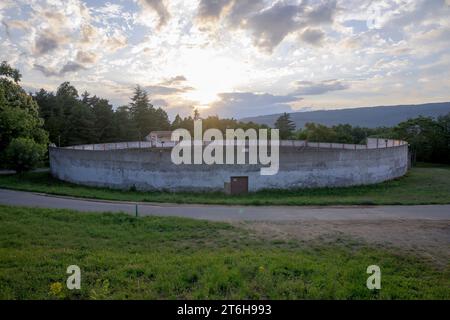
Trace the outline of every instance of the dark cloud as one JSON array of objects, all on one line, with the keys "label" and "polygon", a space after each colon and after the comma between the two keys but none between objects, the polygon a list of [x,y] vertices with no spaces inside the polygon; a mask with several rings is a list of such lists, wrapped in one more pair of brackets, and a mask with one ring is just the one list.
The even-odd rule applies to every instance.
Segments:
[{"label": "dark cloud", "polygon": [[56,26],[62,25],[68,19],[67,16],[60,12],[52,11],[45,11],[41,13],[51,25]]},{"label": "dark cloud", "polygon": [[158,28],[160,28],[166,24],[168,24],[167,23],[171,16],[163,0],[139,0],[141,4],[141,6],[145,9],[149,9],[154,11],[158,14],[159,18],[159,21]]},{"label": "dark cloud", "polygon": [[314,45],[320,45],[324,38],[325,38],[325,34],[322,30],[318,29],[311,29],[310,28],[303,30],[300,35],[300,39],[305,42]]},{"label": "dark cloud", "polygon": [[153,85],[144,87],[147,89],[150,94],[157,95],[172,95],[176,94],[183,93],[193,90],[193,88],[191,87],[186,86],[182,87],[174,87],[158,84],[160,85]]},{"label": "dark cloud", "polygon": [[279,96],[266,93],[262,94],[247,92],[233,92],[231,93],[222,93],[218,95],[220,99],[212,104],[208,113],[213,114],[217,114],[223,117],[232,117],[238,115],[241,117],[271,113],[289,112],[293,111],[289,103],[300,100],[302,99],[289,95]]},{"label": "dark cloud", "polygon": [[238,0],[240,1],[235,1],[231,9],[227,18],[229,23],[231,27],[245,27],[248,17],[259,12],[259,11],[263,9],[265,4],[263,0]]},{"label": "dark cloud", "polygon": [[188,80],[183,75],[179,75],[174,77],[173,77],[161,83],[163,85],[167,86],[179,84]]},{"label": "dark cloud", "polygon": [[81,70],[86,69],[84,66],[76,62],[70,61],[69,61],[62,67],[59,73],[61,74],[59,75],[63,75],[67,73],[75,72]]},{"label": "dark cloud", "polygon": [[302,9],[301,5],[290,5],[279,2],[270,8],[263,11],[251,17],[248,21],[248,27],[251,29],[255,45],[269,52],[270,52],[291,32],[295,30],[299,27],[296,17],[301,13]]},{"label": "dark cloud", "polygon": [[200,20],[213,20],[219,18],[221,14],[226,6],[233,2],[232,0],[201,0],[198,7],[198,13],[197,15]]},{"label": "dark cloud", "polygon": [[76,62],[70,61],[69,61],[58,71],[55,70],[44,66],[43,65],[35,64],[33,65],[34,69],[35,69],[41,72],[46,76],[62,76],[68,73],[75,72],[77,71],[86,69],[84,66]]},{"label": "dark cloud", "polygon": [[348,89],[349,85],[341,82],[341,81],[333,79],[334,80],[327,80],[319,82],[303,81],[295,81],[296,90],[291,94],[297,96],[306,95],[320,95],[332,91],[336,91]]},{"label": "dark cloud", "polygon": [[58,48],[61,42],[61,39],[51,33],[45,33],[43,34],[42,34],[36,38],[34,46],[34,50],[35,54],[40,55],[45,54],[54,50]]},{"label": "dark cloud", "polygon": [[51,76],[57,76],[60,74],[56,71],[39,64],[34,64],[33,67],[37,70],[44,74],[44,75],[48,77]]},{"label": "dark cloud", "polygon": [[182,84],[187,81],[186,77],[182,75],[177,76],[173,77],[154,85],[150,85],[145,87],[150,94],[162,96],[167,96],[174,95],[187,92],[193,90],[194,88]]},{"label": "dark cloud", "polygon": [[209,20],[216,20],[224,14],[225,20],[231,28],[241,28],[247,30],[251,33],[254,45],[269,53],[278,45],[283,41],[286,36],[293,32],[302,31],[301,36],[303,40],[312,44],[318,44],[324,37],[323,31],[318,30],[312,27],[333,22],[337,9],[336,1],[314,2],[305,1],[298,3],[286,1],[279,1],[267,7],[268,2],[260,0],[219,0],[221,1],[201,0],[198,10],[198,15],[200,21]]},{"label": "dark cloud", "polygon": [[308,11],[306,15],[307,20],[307,24],[309,25],[328,24],[333,22],[335,15],[337,11],[337,5],[336,1],[327,1]]},{"label": "dark cloud", "polygon": [[158,85],[153,85],[151,86],[146,86],[145,89],[150,93],[148,94],[159,95],[172,95],[178,93],[183,92],[183,90],[176,88],[166,86]]},{"label": "dark cloud", "polygon": [[198,7],[197,17],[201,24],[201,22],[213,21],[219,19],[227,8],[227,20],[231,27],[237,27],[245,23],[249,16],[257,13],[264,8],[265,5],[264,0],[201,0]]}]

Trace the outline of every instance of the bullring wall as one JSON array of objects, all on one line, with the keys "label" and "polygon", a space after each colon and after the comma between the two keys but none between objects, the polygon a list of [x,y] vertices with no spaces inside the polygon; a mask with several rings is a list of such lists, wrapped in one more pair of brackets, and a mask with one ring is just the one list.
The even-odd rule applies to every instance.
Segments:
[{"label": "bullring wall", "polygon": [[311,147],[306,144],[302,147],[285,146],[290,143],[282,143],[280,149],[280,167],[277,175],[267,176],[260,175],[261,165],[174,165],[171,160],[171,148],[137,148],[104,150],[80,148],[61,148],[51,147],[49,151],[51,172],[56,178],[79,184],[124,189],[135,188],[139,190],[167,190],[171,191],[188,190],[223,190],[225,182],[229,182],[231,176],[248,176],[250,191],[273,188],[280,189],[294,188],[333,187],[372,184],[396,178],[406,174],[408,167],[408,147],[406,143],[386,143],[385,147],[360,145],[351,149],[339,144],[326,148],[327,144]]}]

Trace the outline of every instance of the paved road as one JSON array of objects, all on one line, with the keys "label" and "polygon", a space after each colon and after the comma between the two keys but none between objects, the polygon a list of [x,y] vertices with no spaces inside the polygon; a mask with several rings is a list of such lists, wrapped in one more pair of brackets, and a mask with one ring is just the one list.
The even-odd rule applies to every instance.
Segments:
[{"label": "paved road", "polygon": [[[139,215],[175,216],[216,221],[237,221],[241,220],[258,221],[324,220],[365,220],[408,219],[450,220],[450,205],[412,206],[349,206],[317,207],[269,206],[264,207],[254,206],[236,206],[202,205],[165,204],[145,203],[138,203]],[[135,214],[135,203],[129,202],[103,201],[54,196],[34,193],[0,189],[0,204],[36,207],[71,209],[83,211],[106,212],[123,212],[131,214]]]},{"label": "paved road", "polygon": [[[0,170],[0,175],[7,175],[14,174],[17,172],[13,170]],[[35,169],[30,172],[48,172],[50,171],[49,168],[37,168],[39,169]]]}]

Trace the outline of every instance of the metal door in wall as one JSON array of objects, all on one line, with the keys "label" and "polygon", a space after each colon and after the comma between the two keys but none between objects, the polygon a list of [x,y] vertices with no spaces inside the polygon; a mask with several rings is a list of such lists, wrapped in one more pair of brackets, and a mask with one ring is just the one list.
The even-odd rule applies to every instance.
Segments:
[{"label": "metal door in wall", "polygon": [[238,177],[231,177],[230,186],[230,192],[232,195],[243,194],[248,193],[248,177],[246,176],[240,176]]}]

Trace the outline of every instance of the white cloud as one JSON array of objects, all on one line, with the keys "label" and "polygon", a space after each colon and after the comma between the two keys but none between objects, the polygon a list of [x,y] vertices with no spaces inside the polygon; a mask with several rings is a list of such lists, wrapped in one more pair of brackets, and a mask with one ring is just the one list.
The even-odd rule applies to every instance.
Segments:
[{"label": "white cloud", "polygon": [[244,117],[259,114],[279,113],[292,111],[290,103],[300,100],[301,99],[290,95],[283,96],[264,93],[242,92],[232,92],[228,93],[219,93],[219,99],[212,104],[210,109],[205,112],[212,115],[217,114],[223,117],[235,117],[238,113],[240,117]]},{"label": "white cloud", "polygon": [[[236,116],[287,111],[307,107],[318,108],[413,102],[417,103],[434,99],[450,99],[448,90],[450,43],[450,7],[442,0],[336,0],[305,1],[295,0],[204,0],[194,1],[176,0],[166,1],[146,0],[124,1],[114,0],[98,4],[81,0],[58,0],[10,1],[2,0],[0,4],[0,50],[2,57],[21,69],[24,84],[30,86],[55,87],[64,80],[69,80],[78,86],[110,99],[117,105],[127,102],[133,86],[138,83],[148,88],[153,99],[172,112],[190,112],[192,106],[210,106],[204,111]],[[375,28],[368,28],[374,13],[378,14]]]},{"label": "white cloud", "polygon": [[158,22],[156,25],[158,29],[162,27],[168,23],[168,20],[172,17],[168,10],[166,4],[164,0],[137,0],[142,9],[142,11],[139,17],[139,21],[145,25],[151,25],[150,18],[148,17],[155,13],[158,17]]},{"label": "white cloud", "polygon": [[319,95],[324,94],[328,92],[333,91],[345,90],[349,88],[349,85],[339,80],[325,80],[320,82],[304,81],[297,81],[294,83],[295,89],[291,94],[297,96],[308,95]]}]

